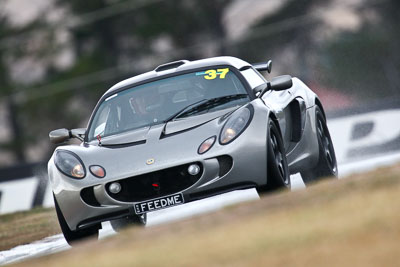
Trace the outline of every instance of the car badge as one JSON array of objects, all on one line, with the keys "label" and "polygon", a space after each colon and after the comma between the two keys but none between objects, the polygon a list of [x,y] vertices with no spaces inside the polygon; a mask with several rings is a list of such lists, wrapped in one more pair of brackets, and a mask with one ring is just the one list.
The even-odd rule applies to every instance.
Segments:
[{"label": "car badge", "polygon": [[147,160],[146,163],[147,165],[151,165],[154,164],[155,160],[154,158],[151,158]]},{"label": "car badge", "polygon": [[159,191],[160,189],[160,185],[157,181],[156,183],[152,183],[152,186],[155,191]]}]

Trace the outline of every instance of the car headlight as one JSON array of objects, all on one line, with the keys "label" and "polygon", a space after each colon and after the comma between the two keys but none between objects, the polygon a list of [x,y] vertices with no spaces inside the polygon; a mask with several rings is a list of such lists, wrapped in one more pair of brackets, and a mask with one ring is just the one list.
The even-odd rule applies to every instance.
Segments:
[{"label": "car headlight", "polygon": [[85,168],[82,162],[77,155],[69,151],[62,150],[58,150],[56,153],[54,161],[55,161],[55,164],[59,171],[60,171],[64,174],[70,177],[80,179],[84,178],[86,174]]},{"label": "car headlight", "polygon": [[239,136],[246,128],[249,125],[252,113],[250,109],[251,105],[245,108],[244,108],[239,111],[235,112],[227,121],[224,126],[220,134],[220,138],[219,139],[220,143],[224,145],[229,143],[231,142]]}]

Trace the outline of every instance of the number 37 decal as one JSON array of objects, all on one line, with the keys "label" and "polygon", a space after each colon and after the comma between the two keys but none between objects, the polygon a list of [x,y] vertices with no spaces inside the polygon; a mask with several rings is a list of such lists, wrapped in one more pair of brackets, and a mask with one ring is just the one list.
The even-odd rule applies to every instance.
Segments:
[{"label": "number 37 decal", "polygon": [[204,78],[208,80],[212,80],[215,79],[219,76],[220,79],[224,79],[225,78],[227,73],[229,72],[229,68],[222,68],[224,69],[220,69],[214,70],[216,69],[207,70],[203,72],[199,72],[195,74],[198,76],[201,75],[204,75]]}]

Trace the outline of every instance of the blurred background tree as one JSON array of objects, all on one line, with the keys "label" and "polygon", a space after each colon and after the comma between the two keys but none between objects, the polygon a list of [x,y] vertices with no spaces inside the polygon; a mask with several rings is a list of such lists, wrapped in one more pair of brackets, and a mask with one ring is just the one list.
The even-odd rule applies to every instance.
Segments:
[{"label": "blurred background tree", "polygon": [[[400,16],[399,2],[395,0],[369,0],[344,2],[337,0],[215,0],[211,1],[191,0],[92,0],[88,1],[72,0],[46,0],[35,18],[25,23],[11,23],[16,19],[11,12],[4,12],[0,20],[0,85],[0,123],[3,109],[3,135],[0,129],[0,160],[3,165],[19,162],[47,160],[54,148],[49,144],[47,135],[50,130],[62,127],[71,128],[84,127],[99,97],[111,86],[118,81],[155,68],[159,64],[179,59],[192,60],[210,56],[227,55],[237,56],[253,63],[273,58],[275,71],[270,75],[291,74],[308,82],[321,96],[330,108],[344,107],[379,97],[399,95],[399,76],[400,62],[398,21]],[[341,95],[341,100],[328,98],[332,92]]]},{"label": "blurred background tree", "polygon": [[365,6],[358,9],[365,21],[356,32],[349,31],[341,32],[336,38],[325,43],[321,52],[325,56],[321,58],[321,66],[328,75],[325,76],[324,82],[340,90],[349,92],[363,99],[369,99],[400,96],[400,78],[399,74],[400,66],[400,32],[397,25],[400,21],[400,2],[395,0],[385,1],[375,1],[369,0]]},{"label": "blurred background tree", "polygon": [[[21,126],[19,122],[20,116],[20,109],[16,103],[13,95],[14,91],[13,84],[10,79],[9,70],[5,61],[8,50],[0,48],[0,59],[2,59],[0,62],[0,100],[2,100],[0,104],[6,112],[6,118],[7,124],[1,125],[1,128],[6,128],[8,131],[11,137],[8,141],[4,142],[0,142],[0,151],[7,151],[12,153],[6,153],[6,156],[12,155],[14,156],[13,160],[17,162],[25,162],[26,160],[24,150],[25,150],[23,133],[21,131]],[[13,32],[7,24],[6,19],[3,15],[0,19],[0,36],[6,36],[9,34],[13,34]]]}]

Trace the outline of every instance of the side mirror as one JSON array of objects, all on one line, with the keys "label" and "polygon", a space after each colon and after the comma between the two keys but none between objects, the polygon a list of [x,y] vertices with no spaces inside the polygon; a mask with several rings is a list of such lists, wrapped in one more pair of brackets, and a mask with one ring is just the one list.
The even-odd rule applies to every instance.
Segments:
[{"label": "side mirror", "polygon": [[256,97],[260,98],[269,90],[280,91],[288,89],[292,87],[293,86],[292,77],[289,75],[284,75],[273,78],[272,80],[253,89],[253,92],[258,96]]},{"label": "side mirror", "polygon": [[264,93],[268,90],[268,85],[270,84],[266,83],[263,83],[265,84],[262,84],[254,88],[253,91],[254,95],[259,96]]},{"label": "side mirror", "polygon": [[65,142],[71,138],[76,138],[83,142],[84,139],[86,130],[85,128],[81,128],[69,130],[64,128],[60,129],[54,130],[49,133],[49,135],[50,141],[55,144],[59,144]]},{"label": "side mirror", "polygon": [[70,132],[68,129],[62,128],[64,129],[59,129],[51,131],[49,134],[50,141],[55,144],[59,144],[64,142],[71,138]]},{"label": "side mirror", "polygon": [[72,129],[70,132],[72,137],[75,138],[80,139],[78,140],[83,141],[85,137],[86,129],[87,128],[78,128],[76,129]]},{"label": "side mirror", "polygon": [[289,75],[283,75],[273,78],[269,83],[269,88],[272,90],[276,91],[280,91],[288,89],[292,87],[293,86],[292,77]]}]

